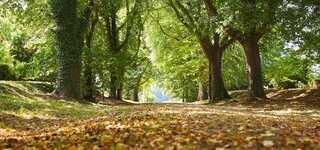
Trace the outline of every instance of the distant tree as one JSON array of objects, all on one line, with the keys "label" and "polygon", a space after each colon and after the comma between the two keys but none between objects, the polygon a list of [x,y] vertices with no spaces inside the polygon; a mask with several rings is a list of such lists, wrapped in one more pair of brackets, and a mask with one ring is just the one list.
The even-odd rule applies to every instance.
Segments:
[{"label": "distant tree", "polygon": [[88,5],[86,19],[88,23],[87,29],[85,35],[85,45],[83,55],[83,65],[84,63],[83,70],[84,86],[83,91],[83,95],[84,99],[89,100],[94,100],[95,92],[95,85],[94,87],[95,81],[95,76],[93,70],[93,58],[94,60],[93,51],[93,47],[94,35],[96,30],[96,26],[98,22],[98,13],[96,8],[96,4],[94,0],[90,0]]},{"label": "distant tree", "polygon": [[[106,32],[105,37],[107,44],[106,50],[108,50],[110,58],[110,63],[109,67],[110,77],[109,88],[110,98],[116,100],[121,100],[123,95],[123,83],[126,70],[128,63],[129,58],[128,51],[130,40],[136,36],[134,29],[136,25],[141,26],[139,22],[142,19],[137,19],[142,11],[141,10],[142,1],[134,0],[103,0],[102,3],[103,8],[101,13],[105,27]],[[122,10],[125,10],[125,14],[118,13]]]}]

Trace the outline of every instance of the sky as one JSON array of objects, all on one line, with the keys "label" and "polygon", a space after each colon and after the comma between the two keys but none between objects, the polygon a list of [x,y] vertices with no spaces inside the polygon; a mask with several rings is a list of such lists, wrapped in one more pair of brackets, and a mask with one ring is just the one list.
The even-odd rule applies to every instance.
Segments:
[{"label": "sky", "polygon": [[151,88],[151,92],[154,96],[155,97],[154,101],[155,103],[159,103],[167,101],[171,99],[170,96],[169,96],[165,94],[165,90],[161,88],[156,85],[152,85]]}]

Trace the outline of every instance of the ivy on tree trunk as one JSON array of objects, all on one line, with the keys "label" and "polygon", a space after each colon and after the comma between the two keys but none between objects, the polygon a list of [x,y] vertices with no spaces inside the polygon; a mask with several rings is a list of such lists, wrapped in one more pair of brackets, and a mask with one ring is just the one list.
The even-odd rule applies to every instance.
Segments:
[{"label": "ivy on tree trunk", "polygon": [[57,86],[54,92],[54,95],[65,98],[74,98],[76,99],[81,98],[80,85],[81,56],[81,44],[79,41],[79,37],[81,34],[80,27],[80,23],[79,19],[77,15],[77,0],[51,0],[51,6],[54,17],[56,24],[56,47],[58,50],[58,62],[59,68],[58,66]]}]

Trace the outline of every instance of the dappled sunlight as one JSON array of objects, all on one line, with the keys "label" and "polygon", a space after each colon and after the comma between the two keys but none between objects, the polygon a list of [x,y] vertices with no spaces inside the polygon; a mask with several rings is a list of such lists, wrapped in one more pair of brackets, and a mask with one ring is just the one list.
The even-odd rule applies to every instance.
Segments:
[{"label": "dappled sunlight", "polygon": [[317,0],[236,0],[191,0],[47,0],[0,0],[0,149],[87,150],[158,150],[256,150],[290,149],[303,150],[320,150],[320,25],[320,6]]},{"label": "dappled sunlight", "polygon": [[[4,98],[0,102],[0,147],[9,143],[16,148],[27,145],[31,147],[36,147],[41,146],[50,147],[49,143],[56,143],[56,145],[75,144],[85,145],[92,142],[106,146],[114,145],[114,143],[124,143],[124,146],[134,146],[137,142],[141,145],[148,145],[152,148],[159,147],[166,145],[183,145],[187,144],[193,149],[200,149],[199,145],[204,145],[216,147],[227,145],[234,147],[240,146],[249,147],[251,143],[277,146],[290,142],[298,146],[308,142],[308,146],[316,145],[317,141],[316,137],[319,135],[315,131],[320,120],[319,110],[315,109],[301,109],[307,105],[299,101],[290,101],[293,105],[284,105],[277,100],[271,100],[251,102],[241,99],[218,102],[213,104],[201,103],[162,103],[158,104],[146,103],[136,103],[132,104],[131,101],[115,102],[109,100],[96,103],[84,103],[42,97],[38,95],[23,98],[16,94],[0,94]],[[303,141],[299,140],[303,134]]]},{"label": "dappled sunlight", "polygon": [[265,117],[275,118],[282,117],[290,116],[303,117],[306,115],[316,118],[320,119],[320,111],[318,110],[296,110],[292,109],[272,110],[268,110],[256,108],[255,109],[246,107],[231,107],[219,106],[221,107],[214,106],[210,106],[192,105],[194,106],[180,104],[182,105],[178,106],[179,105],[171,106],[167,106],[161,109],[156,109],[154,113],[159,113],[178,114],[195,115],[202,114],[223,115],[230,115],[235,116],[239,115],[244,116]]},{"label": "dappled sunlight", "polygon": [[[121,143],[132,144],[130,141],[137,143],[148,143],[155,147],[162,145],[172,144],[172,142],[187,143],[192,147],[196,148],[196,146],[203,142],[209,145],[221,145],[228,143],[236,147],[241,143],[243,147],[253,141],[260,141],[268,144],[279,145],[284,143],[276,140],[279,138],[285,142],[294,140],[295,144],[299,145],[304,142],[297,140],[295,136],[289,139],[282,137],[282,134],[288,135],[293,134],[300,135],[302,131],[309,134],[303,138],[311,143],[317,143],[315,136],[316,122],[320,121],[320,117],[316,116],[304,115],[304,113],[315,114],[320,113],[315,110],[304,111],[290,110],[281,110],[267,111],[259,109],[204,105],[184,104],[140,104],[142,105],[124,106],[105,106],[100,108],[111,110],[98,116],[80,120],[69,117],[69,119],[52,118],[39,115],[22,114],[15,116],[21,119],[22,126],[9,126],[3,129],[0,135],[0,139],[19,141],[13,145],[20,146],[24,144],[36,146],[46,144],[40,141],[34,143],[34,139],[40,139],[54,143],[66,142],[73,143],[88,141],[94,138],[96,143],[104,143],[104,145],[109,145],[116,141]],[[240,143],[229,143],[230,139],[241,142]],[[297,131],[293,133],[288,132],[293,129]],[[150,140],[145,141],[146,137]],[[194,144],[190,143],[192,140]]]}]

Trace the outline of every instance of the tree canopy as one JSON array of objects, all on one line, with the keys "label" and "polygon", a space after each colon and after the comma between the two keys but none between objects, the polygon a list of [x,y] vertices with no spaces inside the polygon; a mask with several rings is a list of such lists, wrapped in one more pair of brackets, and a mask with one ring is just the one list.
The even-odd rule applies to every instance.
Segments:
[{"label": "tree canopy", "polygon": [[[145,98],[150,97],[151,87],[156,85],[162,87],[168,95],[182,100],[193,101],[202,94],[208,95],[202,99],[209,99],[213,101],[231,98],[227,91],[249,89],[251,97],[265,97],[265,89],[274,88],[310,87],[314,80],[319,78],[319,4],[314,1],[290,1],[276,0],[270,1],[248,0],[227,1],[213,0],[190,1],[184,0],[147,1],[127,0],[116,1],[98,0],[79,0],[64,2],[58,0],[44,1],[21,0],[23,1],[1,1],[1,28],[0,34],[1,64],[8,65],[14,79],[27,80],[56,81],[58,75],[57,89],[67,93],[66,97],[84,97],[91,100],[98,95],[108,96],[113,99],[133,98],[138,99],[139,95]],[[71,4],[75,6],[71,15]],[[69,86],[69,91],[62,88]],[[65,96],[56,92],[58,96]]]}]

